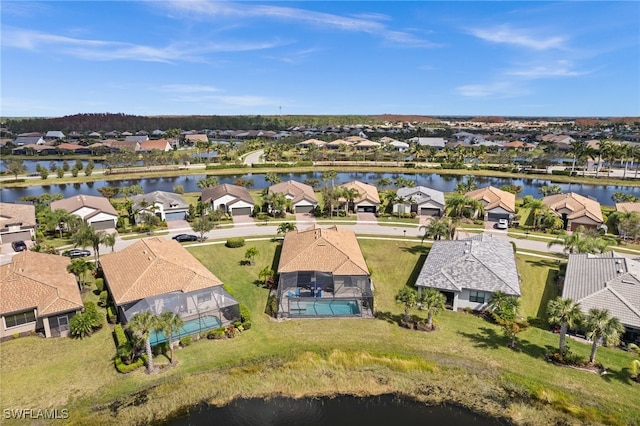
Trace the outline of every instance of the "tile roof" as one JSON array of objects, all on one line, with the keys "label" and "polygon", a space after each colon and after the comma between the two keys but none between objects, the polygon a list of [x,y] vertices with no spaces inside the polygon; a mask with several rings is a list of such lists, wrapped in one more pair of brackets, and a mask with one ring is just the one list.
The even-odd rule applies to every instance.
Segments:
[{"label": "tile roof", "polygon": [[354,200],[355,205],[364,201],[369,201],[376,204],[380,204],[380,201],[378,192],[377,187],[369,184],[355,180],[350,182],[343,184],[338,187],[342,188],[351,189],[356,189],[360,195],[359,197]]},{"label": "tile roof", "polygon": [[322,147],[326,145],[328,143],[327,142],[315,139],[309,139],[296,144],[299,145],[314,145],[318,147]]},{"label": "tile roof", "polygon": [[368,269],[354,232],[350,230],[334,226],[330,228],[320,228],[316,226],[303,231],[290,231],[285,235],[278,267],[278,273],[301,271],[313,271],[330,272],[336,275],[369,275]]},{"label": "tile roof", "polygon": [[185,139],[189,141],[198,142],[209,142],[208,136],[205,134],[192,134],[188,135],[185,135]]},{"label": "tile roof", "polygon": [[46,316],[62,312],[83,309],[83,304],[75,277],[66,270],[67,265],[70,264],[70,259],[62,256],[28,251],[23,251],[13,256],[11,263],[0,265],[0,314],[4,314],[36,308],[39,316]]},{"label": "tile roof", "polygon": [[415,285],[421,287],[431,287],[443,290],[459,292],[463,289],[467,289],[492,292],[501,291],[507,294],[521,296],[519,279],[512,245],[507,241],[484,234],[469,239],[449,241],[435,241],[420,272]]},{"label": "tile roof", "polygon": [[599,202],[588,198],[576,193],[570,192],[571,193],[556,194],[544,197],[542,201],[546,205],[552,210],[556,212],[560,210],[566,209],[570,211],[567,217],[570,220],[586,216],[587,217],[597,222],[603,223],[603,218]]},{"label": "tile roof", "polygon": [[586,313],[593,308],[605,308],[609,310],[612,316],[617,317],[624,325],[640,328],[640,262],[620,256],[614,252],[609,252],[598,255],[586,254],[569,254],[562,296],[564,298],[569,298],[580,304],[582,311]]},{"label": "tile roof", "polygon": [[102,212],[117,216],[119,215],[107,198],[103,197],[87,195],[78,195],[75,196],[52,202],[50,206],[52,211],[58,209],[62,209],[70,213],[73,213],[84,207],[88,207],[96,210]]},{"label": "tile roof", "polygon": [[616,208],[617,211],[622,212],[636,212],[640,213],[640,203],[636,202],[625,202],[621,203],[617,203],[615,204]]},{"label": "tile roof", "polygon": [[318,202],[312,187],[306,184],[292,180],[278,183],[269,187],[269,193],[282,193],[292,198],[292,203],[294,204],[300,201],[305,200],[314,203]]},{"label": "tile roof", "polygon": [[146,151],[157,150],[165,151],[171,148],[170,143],[165,139],[159,139],[155,140],[145,140],[140,142],[140,150]]},{"label": "tile roof", "polygon": [[254,205],[254,201],[248,190],[244,187],[228,184],[223,184],[216,186],[203,189],[201,199],[203,203],[208,203],[216,200],[226,195],[230,195],[238,199]]},{"label": "tile roof", "polygon": [[509,212],[515,213],[515,194],[510,193],[491,186],[480,188],[465,194],[467,197],[485,202],[485,210],[491,210],[500,207]]},{"label": "tile roof", "polygon": [[0,202],[0,228],[6,228],[6,227],[19,224],[23,227],[35,227],[36,223],[35,206],[28,204],[4,203]]},{"label": "tile roof", "polygon": [[221,281],[205,267],[179,243],[173,240],[167,240],[156,237],[141,240],[121,251],[103,255],[100,259],[107,283],[116,304],[119,305],[140,300],[144,298],[177,291],[186,292],[222,285]]},{"label": "tile roof", "polygon": [[400,188],[397,191],[397,195],[405,199],[411,199],[413,203],[418,204],[422,204],[429,201],[433,201],[443,206],[444,208],[445,202],[444,193],[440,191],[422,186],[418,186],[414,187],[410,187]]}]

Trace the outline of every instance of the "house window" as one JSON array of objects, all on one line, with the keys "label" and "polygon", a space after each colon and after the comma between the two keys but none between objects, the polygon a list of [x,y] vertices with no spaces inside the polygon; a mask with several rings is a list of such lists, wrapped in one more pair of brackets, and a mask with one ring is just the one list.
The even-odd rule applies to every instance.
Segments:
[{"label": "house window", "polygon": [[197,303],[200,304],[204,303],[211,300],[212,298],[211,293],[203,293],[197,295]]},{"label": "house window", "polygon": [[480,291],[470,291],[469,300],[471,302],[481,303],[485,303],[485,301],[487,298],[487,293]]},{"label": "house window", "polygon": [[34,322],[36,321],[35,312],[34,310],[29,311],[11,315],[8,315],[4,317],[6,328],[14,327],[28,323]]}]

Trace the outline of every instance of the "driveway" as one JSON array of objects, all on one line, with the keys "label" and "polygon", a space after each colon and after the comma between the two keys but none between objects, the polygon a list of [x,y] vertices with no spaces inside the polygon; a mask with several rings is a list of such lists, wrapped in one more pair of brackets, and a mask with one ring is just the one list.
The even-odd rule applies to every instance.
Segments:
[{"label": "driveway", "polygon": [[252,216],[246,215],[233,215],[232,218],[234,226],[236,225],[240,225],[255,224],[254,219]]},{"label": "driveway", "polygon": [[376,213],[368,213],[358,212],[357,215],[357,223],[360,224],[360,223],[377,224],[378,220],[375,214]]},{"label": "driveway", "polygon": [[317,222],[316,218],[312,214],[306,213],[297,213],[295,214],[296,218],[296,225],[299,230],[303,230],[308,228],[316,224]]},{"label": "driveway", "polygon": [[191,229],[190,223],[188,221],[184,220],[176,220],[174,221],[169,221],[167,222],[167,226],[170,231],[173,230],[181,229],[182,230],[187,229]]}]

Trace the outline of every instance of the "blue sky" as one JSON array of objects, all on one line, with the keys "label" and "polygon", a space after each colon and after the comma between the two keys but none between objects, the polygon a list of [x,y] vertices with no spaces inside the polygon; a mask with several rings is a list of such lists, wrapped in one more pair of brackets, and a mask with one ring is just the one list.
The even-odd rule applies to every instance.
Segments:
[{"label": "blue sky", "polygon": [[5,117],[63,115],[106,112],[143,115],[372,114],[544,116],[640,116],[640,2],[561,2],[361,1],[339,2],[105,1],[1,1],[1,115]]}]

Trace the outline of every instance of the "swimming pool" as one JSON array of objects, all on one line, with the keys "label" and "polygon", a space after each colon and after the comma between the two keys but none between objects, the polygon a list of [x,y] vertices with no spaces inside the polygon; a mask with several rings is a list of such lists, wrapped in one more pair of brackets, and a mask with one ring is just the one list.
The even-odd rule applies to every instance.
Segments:
[{"label": "swimming pool", "polygon": [[360,308],[358,302],[354,300],[317,300],[313,301],[295,300],[290,300],[289,311],[289,316],[294,317],[334,316],[349,316],[360,315]]},{"label": "swimming pool", "polygon": [[[179,333],[174,334],[173,339],[176,340],[184,336],[190,335],[220,327],[221,323],[217,317],[213,316],[205,316],[203,317],[194,319],[185,322]],[[150,334],[150,339],[151,345],[155,345],[168,341],[163,332],[152,331]]]}]

